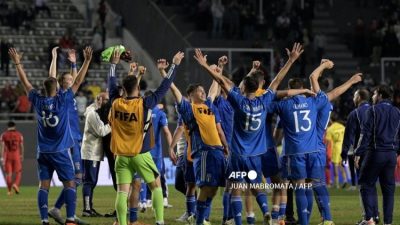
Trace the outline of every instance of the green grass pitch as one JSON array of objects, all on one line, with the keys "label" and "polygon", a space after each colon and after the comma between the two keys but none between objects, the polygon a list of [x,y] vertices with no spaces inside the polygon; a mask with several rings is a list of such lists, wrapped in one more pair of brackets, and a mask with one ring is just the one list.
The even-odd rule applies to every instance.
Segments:
[{"label": "green grass pitch", "polygon": [[[7,196],[5,187],[0,189],[0,225],[26,225],[41,224],[37,207],[37,187],[22,187],[20,195]],[[344,190],[330,189],[331,199],[331,209],[334,221],[336,225],[351,225],[360,219],[360,208],[359,199],[356,191],[348,191]],[[184,224],[174,221],[178,217],[185,211],[185,199],[183,195],[179,193],[171,186],[169,190],[169,201],[173,208],[165,209],[165,221],[167,225]],[[109,212],[113,209],[114,201],[116,195],[112,187],[96,187],[94,195],[94,206],[97,211],[103,214]],[[211,224],[216,225],[221,224],[222,214],[222,191],[218,193],[212,204],[211,219]],[[395,198],[394,218],[393,225],[400,224],[400,188],[397,187]],[[92,225],[111,225],[113,222],[113,218],[83,218]],[[153,213],[149,208],[146,213],[139,213],[139,220],[150,224],[154,224]],[[49,205],[52,207],[61,189],[59,188],[51,188],[49,195]],[[319,213],[315,201],[312,216],[311,225],[315,225],[319,223]],[[82,194],[80,189],[78,193],[77,206],[76,214],[81,217],[82,209]],[[262,224],[262,218],[257,206],[254,205],[256,213],[257,224]],[[382,206],[381,197],[379,197],[380,212],[382,212]],[[63,215],[65,215],[65,208],[62,209]],[[51,224],[55,224],[51,218],[50,220]],[[271,195],[269,194],[269,201]],[[271,210],[271,204],[269,206]]]}]

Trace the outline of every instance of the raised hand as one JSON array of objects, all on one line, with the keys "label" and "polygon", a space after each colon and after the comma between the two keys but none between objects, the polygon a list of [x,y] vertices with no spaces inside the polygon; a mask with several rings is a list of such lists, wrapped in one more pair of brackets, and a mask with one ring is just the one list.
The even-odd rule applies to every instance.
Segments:
[{"label": "raised hand", "polygon": [[88,46],[83,50],[84,55],[84,59],[88,61],[91,61],[93,53],[92,47]]},{"label": "raised hand", "polygon": [[113,52],[111,58],[111,63],[113,64],[117,64],[119,63],[121,54],[119,49],[116,48]]},{"label": "raised hand", "polygon": [[294,43],[294,47],[293,45],[291,52],[290,50],[286,48],[286,51],[289,58],[292,62],[296,61],[299,57],[304,51],[303,46],[299,43]]},{"label": "raised hand", "polygon": [[350,79],[353,84],[360,83],[358,82],[362,81],[362,75],[364,74],[360,73],[357,73],[353,75]]},{"label": "raised hand", "polygon": [[253,61],[252,64],[252,69],[254,70],[258,70],[260,68],[261,64],[261,62],[256,60],[257,61]]},{"label": "raised hand", "polygon": [[57,50],[60,48],[57,46],[53,48],[52,51],[52,58],[57,58]]},{"label": "raised hand", "polygon": [[220,74],[222,73],[222,72],[221,68],[214,64],[213,64],[209,66],[211,67],[210,68],[214,71]]},{"label": "raised hand", "polygon": [[146,67],[142,66],[140,66],[139,65],[138,70],[140,76],[145,74],[146,70],[147,70]]},{"label": "raised hand", "polygon": [[76,64],[76,51],[73,49],[68,49],[67,56],[68,54],[68,60],[72,63]]},{"label": "raised hand", "polygon": [[158,70],[166,70],[168,68],[169,64],[166,59],[158,59],[157,62],[157,66]]},{"label": "raised hand", "polygon": [[178,52],[177,52],[173,58],[172,62],[174,63],[172,64],[179,65],[184,57],[184,53],[180,51]]},{"label": "raised hand", "polygon": [[228,62],[228,57],[224,55],[225,56],[223,56],[218,59],[218,66],[219,68],[223,68]]},{"label": "raised hand", "polygon": [[195,53],[194,57],[199,64],[203,66],[207,66],[207,59],[206,57],[208,56],[204,55],[203,54],[200,49],[195,49]]},{"label": "raised hand", "polygon": [[8,52],[8,53],[10,57],[14,63],[15,64],[20,64],[20,61],[22,57],[23,53],[18,53],[16,49],[14,48],[10,48]]},{"label": "raised hand", "polygon": [[138,63],[134,62],[129,64],[130,68],[128,75],[134,75],[137,71],[138,67]]},{"label": "raised hand", "polygon": [[321,61],[321,65],[325,65],[323,66],[327,69],[332,69],[334,66],[334,64],[331,60],[327,59],[322,59]]}]

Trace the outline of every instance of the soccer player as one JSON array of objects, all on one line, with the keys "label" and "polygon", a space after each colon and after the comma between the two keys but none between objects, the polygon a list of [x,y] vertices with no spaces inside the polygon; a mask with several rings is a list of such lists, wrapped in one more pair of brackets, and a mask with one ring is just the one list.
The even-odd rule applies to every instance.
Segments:
[{"label": "soccer player", "polygon": [[127,225],[126,215],[128,195],[133,177],[136,172],[145,180],[152,192],[152,202],[155,214],[156,225],[164,224],[164,218],[163,199],[158,170],[151,157],[150,150],[154,142],[151,125],[151,110],[166,93],[172,82],[175,76],[176,69],[183,58],[184,54],[179,52],[174,56],[172,65],[167,75],[163,80],[161,84],[153,94],[143,98],[139,96],[139,87],[138,78],[134,76],[127,76],[123,78],[122,84],[125,94],[124,98],[119,97],[118,89],[116,84],[115,67],[119,62],[120,54],[117,48],[113,53],[110,70],[109,79],[109,91],[112,104],[109,119],[112,130],[111,149],[116,156],[116,164],[115,168],[117,177],[118,191],[115,203],[119,225]]},{"label": "soccer player", "polygon": [[[0,137],[1,145],[0,156],[1,162],[5,172],[6,180],[8,191],[8,195],[12,194],[11,190],[14,190],[16,194],[19,194],[19,187],[21,179],[22,171],[22,162],[24,158],[24,151],[23,136],[20,132],[16,130],[16,124],[10,120],[7,125],[7,131],[3,132]],[[15,175],[15,178],[13,182],[13,175]]]},{"label": "soccer player", "polygon": [[[252,76],[246,76],[243,80],[240,89],[243,95],[234,88],[232,83],[227,81],[227,79],[207,65],[207,61],[200,50],[196,49],[195,54],[195,58],[201,66],[205,68],[213,78],[220,84],[222,89],[228,94],[228,100],[231,104],[234,110],[234,125],[232,141],[232,154],[230,157],[230,171],[243,171],[248,172],[252,170],[256,171],[256,175],[255,179],[245,178],[247,183],[261,183],[261,156],[267,149],[265,129],[265,120],[269,110],[269,106],[275,98],[275,92],[286,73],[279,73],[271,83],[268,91],[260,97],[256,97],[255,93],[258,88],[258,80]],[[241,188],[233,188],[232,191],[231,205],[236,225],[241,225],[241,217],[242,205],[240,196],[241,192]],[[265,223],[269,225],[271,218],[268,211],[267,198],[266,194],[260,190],[252,189],[252,191],[255,196],[263,214]],[[297,59],[303,50],[300,44],[296,43],[291,53]],[[294,90],[280,94],[284,96],[289,94],[310,93],[310,90]],[[233,177],[232,181],[236,183],[243,181],[243,178]]]},{"label": "soccer player", "polygon": [[188,218],[189,223],[198,225],[203,224],[207,214],[207,210],[210,206],[212,199],[215,195],[219,187],[225,185],[225,155],[229,152],[229,147],[220,124],[220,120],[218,112],[215,108],[210,99],[206,97],[204,89],[200,84],[192,84],[187,88],[187,92],[190,102],[183,98],[181,92],[177,89],[175,85],[171,85],[171,89],[177,103],[177,109],[189,131],[191,146],[191,156],[193,160],[194,171],[196,183],[200,190],[197,198],[196,207],[196,219],[193,215]]},{"label": "soccer player", "polygon": [[341,123],[338,120],[338,115],[334,114],[331,117],[330,125],[326,131],[326,139],[332,143],[332,158],[331,160],[334,166],[334,183],[337,189],[338,187],[339,189],[339,171],[341,172],[343,180],[343,183],[342,188],[345,188],[347,184],[347,178],[346,171],[345,167],[341,164],[342,160],[341,157],[342,147],[344,136],[345,126]]},{"label": "soccer player", "polygon": [[[75,171],[75,176],[76,188],[81,184],[82,178],[82,173],[81,146],[82,135],[80,129],[80,121],[76,105],[75,99],[73,99],[68,105],[71,134],[72,134],[74,141],[74,146],[70,149],[74,165]],[[71,63],[71,68],[70,72],[61,74],[57,79],[60,88],[59,88],[58,92],[64,92],[71,87],[78,74],[76,62],[76,51],[72,49],[68,51],[68,59]],[[62,224],[64,223],[64,219],[61,216],[60,210],[64,202],[65,197],[63,196],[64,192],[61,192],[53,208],[49,210],[49,216],[55,219],[57,223]],[[86,75],[92,56],[92,50],[88,48],[84,49],[84,57],[85,59],[79,73],[85,73]],[[53,58],[50,66],[49,73],[50,77],[56,78],[57,51],[58,47],[54,47],[52,51]],[[86,223],[78,218],[75,218],[82,224]]]},{"label": "soccer player", "polygon": [[[376,195],[376,184],[378,177],[380,182],[383,198],[384,225],[392,225],[393,215],[395,184],[394,173],[397,161],[396,150],[399,154],[400,122],[400,110],[392,104],[393,91],[388,86],[382,85],[376,88],[372,99],[374,105],[366,110],[366,117],[362,125],[361,133],[358,147],[355,153],[355,163],[356,167],[360,167],[360,178],[359,176],[360,189],[365,209],[365,220],[360,224],[371,225],[375,225],[374,216],[374,210],[377,206]],[[359,165],[359,157],[366,153],[361,165]]]},{"label": "soccer player", "polygon": [[82,144],[83,175],[83,186],[82,190],[83,194],[83,209],[82,216],[87,217],[98,217],[102,216],[93,207],[93,192],[98,180],[98,175],[100,167],[100,162],[103,161],[104,153],[102,146],[102,137],[103,137],[111,132],[111,128],[108,124],[104,124],[99,117],[99,113],[103,110],[109,99],[107,92],[101,92],[96,98],[96,102],[87,107],[85,114],[85,125]]},{"label": "soccer player", "polygon": [[[327,152],[327,147],[324,142],[324,136],[331,112],[333,109],[332,103],[328,103],[324,105],[318,110],[316,127],[318,143],[318,150],[316,158],[321,164],[316,166],[322,166],[319,168],[322,172],[326,166]],[[322,225],[331,225],[333,224],[330,210],[329,195],[326,185],[326,178],[323,173],[319,173],[321,177],[313,177],[312,182],[315,195],[322,218]],[[313,91],[319,93],[323,93],[318,82],[318,79],[322,74],[324,70],[333,68],[334,64],[331,60],[323,59],[318,67],[314,70],[310,76],[310,83]],[[351,77],[348,81],[326,94],[328,101],[331,101],[339,96],[349,89],[353,85],[361,81],[361,74],[357,73]],[[313,200],[313,195],[311,189],[306,190],[308,217],[311,213]]]},{"label": "soccer player", "polygon": [[[32,86],[27,78],[22,66],[21,61],[22,55],[17,52],[15,48],[10,48],[9,53],[16,67],[18,76],[33,105],[37,115],[38,129],[38,153],[37,157],[38,165],[38,171],[40,182],[40,187],[38,193],[38,206],[40,213],[42,224],[45,225],[49,224],[48,217],[48,193],[54,169],[56,171],[64,185],[64,196],[66,204],[67,218],[65,224],[70,225],[75,224],[76,191],[74,179],[74,167],[69,152],[69,150],[74,144],[70,128],[68,108],[68,104],[73,101],[74,95],[85,77],[86,71],[78,74],[71,87],[62,92],[57,92],[57,80],[52,77],[47,78],[43,84],[46,95],[40,95]],[[91,55],[91,48],[86,48],[84,52],[85,56]]]}]

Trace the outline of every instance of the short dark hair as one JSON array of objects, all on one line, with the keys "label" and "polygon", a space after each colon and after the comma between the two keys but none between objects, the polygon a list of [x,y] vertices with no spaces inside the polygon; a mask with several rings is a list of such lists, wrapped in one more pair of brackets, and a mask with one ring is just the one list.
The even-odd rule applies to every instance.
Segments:
[{"label": "short dark hair", "polygon": [[71,75],[72,76],[69,72],[65,72],[57,76],[57,80],[60,86],[62,85],[64,78],[66,75]]},{"label": "short dark hair", "polygon": [[288,87],[291,89],[299,89],[303,88],[303,80],[300,78],[291,78],[288,82]]},{"label": "short dark hair", "polygon": [[43,83],[46,94],[49,95],[54,91],[57,89],[57,80],[53,77],[49,77],[45,79]]},{"label": "short dark hair", "polygon": [[11,121],[10,120],[7,124],[8,129],[9,128],[14,127],[16,126],[15,122]]},{"label": "short dark hair", "polygon": [[385,85],[379,85],[375,90],[378,94],[382,96],[383,99],[392,99],[393,97],[393,91],[389,86]]},{"label": "short dark hair", "polygon": [[132,91],[136,88],[137,88],[138,83],[137,82],[137,78],[134,76],[126,76],[123,78],[122,85],[123,87],[127,93],[125,94],[129,94],[133,92]]},{"label": "short dark hair", "polygon": [[361,100],[368,101],[369,101],[370,97],[370,94],[368,90],[364,88],[359,89],[357,90]]},{"label": "short dark hair", "polygon": [[196,89],[202,86],[202,85],[198,83],[194,83],[196,84],[191,84],[187,87],[186,92],[186,93],[188,96],[196,90],[198,90]]},{"label": "short dark hair", "polygon": [[243,80],[243,84],[246,92],[249,93],[253,93],[257,91],[259,84],[259,83],[258,79],[254,76],[245,76]]},{"label": "short dark hair", "polygon": [[259,83],[260,83],[265,80],[265,73],[261,70],[256,70],[255,72],[250,75],[257,79]]}]

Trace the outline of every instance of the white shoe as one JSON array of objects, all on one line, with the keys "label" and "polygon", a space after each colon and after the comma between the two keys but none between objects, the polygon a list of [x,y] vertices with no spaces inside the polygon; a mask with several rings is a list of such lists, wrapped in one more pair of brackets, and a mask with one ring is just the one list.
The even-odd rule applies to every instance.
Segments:
[{"label": "white shoe", "polygon": [[152,206],[152,200],[147,200],[146,206],[147,208],[151,208]]},{"label": "white shoe", "polygon": [[230,219],[230,220],[225,221],[223,225],[235,225],[234,219]]},{"label": "white shoe", "polygon": [[186,222],[189,216],[187,212],[185,212],[185,213],[180,216],[180,217],[176,219],[176,221],[181,222]]},{"label": "white shoe", "polygon": [[164,208],[172,208],[173,206],[168,203],[168,199],[166,198],[165,197],[163,202]]},{"label": "white shoe", "polygon": [[61,214],[60,210],[56,208],[53,208],[48,211],[48,215],[49,217],[54,219],[57,223],[61,225],[65,224],[65,220],[61,215]]},{"label": "white shoe", "polygon": [[139,206],[140,212],[144,213],[146,211],[147,207],[146,203],[139,203],[138,208]]},{"label": "white shoe", "polygon": [[195,215],[192,215],[188,217],[186,223],[187,221],[188,225],[195,225],[196,224],[196,220]]},{"label": "white shoe", "polygon": [[357,190],[356,186],[350,186],[350,187],[346,189],[349,191],[353,191]]},{"label": "white shoe", "polygon": [[210,222],[206,220],[204,220],[203,223],[203,225],[211,225],[211,222]]}]

